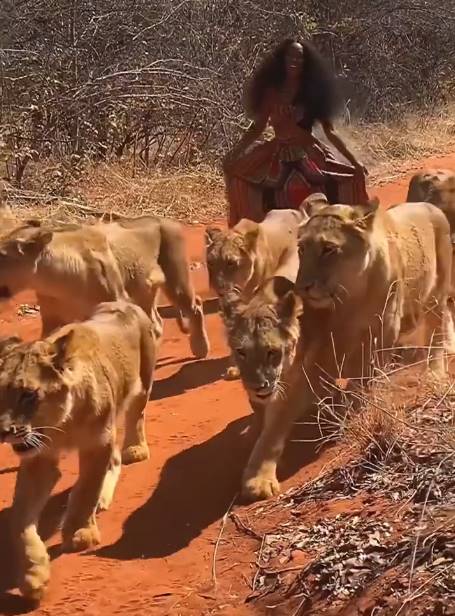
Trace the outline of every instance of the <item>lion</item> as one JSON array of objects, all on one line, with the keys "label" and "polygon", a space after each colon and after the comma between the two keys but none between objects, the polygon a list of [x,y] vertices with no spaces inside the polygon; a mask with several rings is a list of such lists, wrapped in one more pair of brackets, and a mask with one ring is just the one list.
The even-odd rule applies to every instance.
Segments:
[{"label": "lion", "polygon": [[260,426],[265,405],[282,391],[281,375],[291,366],[294,357],[300,330],[299,319],[302,312],[302,305],[300,299],[292,289],[280,288],[280,281],[274,278],[258,290],[247,303],[242,299],[240,290],[236,289],[227,292],[221,299],[223,316],[229,344],[233,352],[242,382],[247,394],[257,422]]},{"label": "lion", "polygon": [[[88,225],[45,226],[38,221],[28,221],[18,225],[0,239],[0,287],[7,287],[11,295],[27,288],[34,288],[41,311],[44,335],[66,323],[87,319],[98,303],[130,298],[152,317],[153,322],[162,327],[162,321],[156,306],[159,289],[164,287],[166,294],[189,321],[190,345],[195,357],[205,357],[209,352],[209,343],[205,327],[201,298],[196,296],[190,278],[181,225],[171,220],[149,216],[132,219],[121,218],[113,222]],[[182,331],[189,332],[181,317],[178,321]]]},{"label": "lion", "polygon": [[299,240],[299,254],[300,264],[295,287],[304,304],[299,342],[294,362],[284,375],[285,395],[274,398],[265,409],[264,426],[244,471],[242,490],[245,498],[251,500],[267,498],[279,492],[276,468],[292,425],[299,416],[306,416],[315,411],[318,401],[327,396],[326,382],[330,379],[347,378],[360,385],[368,383],[376,358],[388,361],[387,351],[397,345],[401,336],[425,323],[427,329],[429,369],[439,375],[446,375],[445,351],[453,352],[454,329],[448,305],[452,262],[449,224],[443,213],[433,205],[426,203],[398,205],[386,212],[379,210],[377,199],[361,206],[329,205],[322,193],[316,201],[313,197],[309,222],[302,228]]},{"label": "lion", "polygon": [[429,202],[441,209],[448,219],[451,231],[452,244],[455,244],[455,172],[450,170],[440,169],[430,169],[430,170],[418,172],[410,180],[406,202]]},{"label": "lion", "polygon": [[[15,542],[19,558],[19,588],[27,599],[39,602],[45,593],[50,577],[50,562],[46,548],[37,531],[39,516],[60,475],[58,468],[60,452],[71,449],[79,451],[79,477],[71,493],[62,530],[64,550],[79,551],[96,546],[101,541],[95,515],[97,509],[107,509],[112,501],[122,462],[127,464],[147,459],[149,454],[144,428],[144,412],[151,390],[156,359],[157,341],[150,319],[138,305],[120,301],[100,304],[90,320],[63,326],[43,340],[25,343],[13,338],[0,343],[0,442],[9,443],[20,457],[20,463],[11,514]],[[117,445],[116,420],[121,412],[125,412],[125,433],[122,456]]]},{"label": "lion", "polygon": [[[438,207],[446,216],[449,222],[451,234],[451,239],[453,250],[453,257],[455,254],[455,172],[450,170],[438,169],[429,170],[416,173],[410,180],[406,202],[428,202]],[[452,271],[451,309],[453,314],[455,314],[455,266]]]},{"label": "lion", "polygon": [[[225,231],[215,227],[207,227],[206,232],[206,256],[210,284],[220,298],[228,290],[235,286],[242,290],[242,300],[246,302],[251,298],[256,290],[268,280],[275,276],[289,281],[289,289],[294,284],[298,268],[297,237],[299,227],[305,223],[308,217],[304,209],[296,210],[271,210],[262,223],[257,223],[244,218],[232,228]],[[235,364],[235,358],[231,355],[230,364],[225,377],[232,379],[239,377],[239,371]]]}]

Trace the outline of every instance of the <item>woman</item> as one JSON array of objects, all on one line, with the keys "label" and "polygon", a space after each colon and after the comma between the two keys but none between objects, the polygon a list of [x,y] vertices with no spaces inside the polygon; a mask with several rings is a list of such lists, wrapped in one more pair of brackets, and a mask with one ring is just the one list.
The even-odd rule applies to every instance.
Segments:
[{"label": "woman", "polygon": [[[324,192],[331,203],[362,204],[368,200],[365,182],[366,168],[354,156],[334,129],[333,120],[339,106],[334,77],[318,53],[310,44],[287,39],[274,49],[254,73],[246,89],[245,103],[246,111],[253,122],[236,146],[229,152],[224,161],[224,167],[228,200],[230,205],[229,222],[231,227],[244,217],[260,222],[271,208],[297,208],[308,195],[314,192]],[[312,130],[316,122],[320,123],[328,140],[351,164],[337,162],[330,150],[313,136]],[[250,148],[263,133],[269,122],[274,129],[275,138]]]}]

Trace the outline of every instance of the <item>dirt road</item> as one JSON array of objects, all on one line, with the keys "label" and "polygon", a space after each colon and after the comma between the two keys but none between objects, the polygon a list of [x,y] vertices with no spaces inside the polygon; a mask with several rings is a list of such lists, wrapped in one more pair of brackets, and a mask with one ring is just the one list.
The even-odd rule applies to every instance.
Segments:
[{"label": "dirt road", "polygon": [[[41,532],[48,540],[53,560],[50,591],[45,603],[34,614],[67,616],[77,614],[88,616],[168,614],[253,614],[253,609],[241,603],[248,589],[244,574],[248,575],[251,554],[243,552],[231,543],[217,561],[217,587],[213,585],[212,561],[221,521],[237,491],[241,470],[252,442],[245,432],[249,410],[246,398],[239,383],[226,383],[222,379],[227,352],[221,325],[216,313],[207,316],[212,352],[208,361],[191,360],[188,342],[181,335],[172,319],[166,321],[165,334],[152,399],[148,408],[147,433],[152,455],[150,461],[123,469],[115,500],[110,511],[102,514],[99,521],[102,537],[102,548],[92,553],[62,555],[59,550],[60,536],[56,530],[63,512],[69,488],[75,480],[77,466],[74,454],[63,459],[63,476],[45,512]],[[21,614],[27,609],[14,587],[14,566],[8,532],[8,518],[18,461],[7,446],[0,446],[0,544],[0,614]],[[39,316],[18,316],[19,305],[34,303],[31,293],[26,293],[0,308],[0,334],[18,333],[27,338],[37,336],[40,327]],[[372,191],[386,205],[403,200],[406,194],[407,177],[395,183],[383,185]],[[194,227],[188,230],[189,252],[194,263],[203,260],[203,229]],[[293,475],[283,484],[288,487],[318,471],[320,460],[299,470],[283,468],[284,476]],[[208,290],[205,269],[201,267],[193,272],[199,291],[207,298]],[[425,162],[425,166],[437,165],[455,169],[455,156]]]}]

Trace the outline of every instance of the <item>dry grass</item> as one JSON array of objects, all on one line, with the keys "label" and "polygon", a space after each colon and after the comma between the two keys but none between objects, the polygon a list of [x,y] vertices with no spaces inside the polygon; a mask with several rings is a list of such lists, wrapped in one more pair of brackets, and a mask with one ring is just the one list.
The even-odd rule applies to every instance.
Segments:
[{"label": "dry grass", "polygon": [[452,104],[431,113],[425,112],[410,114],[404,117],[399,122],[344,126],[341,130],[344,136],[362,156],[364,161],[370,169],[370,183],[377,184],[392,171],[399,175],[407,171],[407,166],[410,162],[423,159],[431,156],[439,156],[455,152],[455,104]]},{"label": "dry grass", "polygon": [[[206,223],[225,216],[225,205],[223,181],[220,175],[212,168],[205,166],[192,169],[133,173],[129,163],[117,163],[87,164],[79,177],[71,177],[71,172],[66,165],[56,163],[45,167],[35,167],[27,185],[32,188],[24,189],[7,188],[7,192],[10,202],[23,212],[25,216],[35,215],[60,221],[90,218],[90,210],[98,211],[115,212],[131,216],[149,214],[169,217],[188,223]],[[64,176],[65,182],[64,191],[55,185]]]},{"label": "dry grass", "polygon": [[[30,163],[24,182],[23,189],[8,188],[9,200],[28,216],[32,214],[61,221],[85,219],[90,215],[90,210],[114,211],[127,215],[135,215],[147,213],[168,216],[187,223],[206,223],[225,218],[226,208],[223,178],[218,166],[202,166],[185,169],[155,170],[151,171],[140,167],[131,160],[113,163],[95,163],[73,157],[69,160]],[[378,184],[393,172],[394,178],[406,173],[411,162],[433,155],[451,153],[455,150],[455,116],[453,105],[431,116],[415,114],[405,118],[398,124],[385,124],[365,125],[351,124],[342,126],[340,130],[349,145],[363,158],[370,170],[370,185]]]},{"label": "dry grass", "polygon": [[[421,365],[383,370],[383,376],[375,377],[369,390],[342,390],[348,413],[342,415],[321,402],[320,419],[325,412],[330,421],[320,423],[321,433],[330,430],[330,440],[338,441],[336,464],[304,484],[292,489],[274,501],[254,505],[242,516],[249,521],[250,536],[262,536],[249,600],[261,606],[280,605],[283,613],[314,616],[324,613],[345,614],[358,603],[360,612],[364,603],[382,616],[398,616],[411,603],[416,615],[436,614],[455,590],[453,574],[455,570],[453,555],[455,547],[454,501],[455,461],[455,399],[453,382],[430,378]],[[350,398],[360,396],[361,410],[350,405]],[[426,587],[425,601],[418,603],[422,590]],[[241,530],[243,522],[237,515],[236,529]]]},{"label": "dry grass", "polygon": [[120,165],[102,165],[92,169],[88,176],[88,182],[80,189],[83,200],[102,210],[110,209],[135,215],[143,213],[157,214],[195,223],[200,222],[210,222],[215,217],[224,216],[225,205],[222,181],[218,173],[212,168],[206,166],[195,169],[174,170],[170,172],[158,171],[152,175],[140,174],[132,178],[130,170]]}]

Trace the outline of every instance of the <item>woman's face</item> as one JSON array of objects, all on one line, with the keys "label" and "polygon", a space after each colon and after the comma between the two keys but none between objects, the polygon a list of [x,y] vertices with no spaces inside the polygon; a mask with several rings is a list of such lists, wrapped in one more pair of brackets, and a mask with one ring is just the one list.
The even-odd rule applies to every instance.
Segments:
[{"label": "woman's face", "polygon": [[290,44],[286,51],[285,58],[285,64],[287,73],[295,75],[301,73],[304,61],[304,53],[303,46],[299,43],[295,42]]}]

